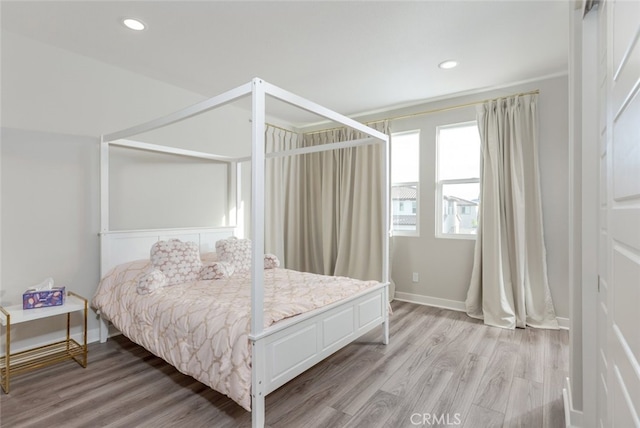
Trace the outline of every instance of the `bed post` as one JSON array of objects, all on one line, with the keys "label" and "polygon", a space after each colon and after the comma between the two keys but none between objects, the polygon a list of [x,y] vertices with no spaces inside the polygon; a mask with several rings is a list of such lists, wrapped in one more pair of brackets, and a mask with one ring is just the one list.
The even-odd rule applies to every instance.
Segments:
[{"label": "bed post", "polygon": [[238,226],[237,216],[238,204],[237,205],[238,195],[237,196],[238,188],[236,180],[237,179],[238,163],[235,161],[227,163],[227,213],[226,226]]},{"label": "bed post", "polygon": [[[99,235],[100,241],[100,256],[101,260],[100,269],[100,279],[105,275],[104,268],[108,256],[105,241],[107,239],[105,235],[109,230],[109,143],[105,140],[104,135],[101,135],[100,148],[100,231]],[[108,323],[100,314],[99,321],[99,337],[100,343],[106,342],[108,334]]]},{"label": "bed post", "polygon": [[105,261],[107,256],[104,243],[105,235],[109,230],[109,143],[104,140],[104,136],[101,136],[100,149],[100,225],[101,259],[101,278],[105,274],[103,266],[105,266]]},{"label": "bed post", "polygon": [[245,220],[244,207],[242,201],[243,194],[242,193],[242,180],[243,168],[241,162],[236,162],[236,202],[235,200],[236,207],[236,218],[235,216],[236,224],[236,236],[243,239],[246,231]]},{"label": "bed post", "polygon": [[104,343],[107,341],[108,337],[108,328],[109,324],[100,314],[99,321],[99,341],[100,343]]},{"label": "bed post", "polygon": [[385,290],[386,301],[384,302],[385,306],[385,317],[383,325],[383,344],[387,345],[389,342],[389,316],[388,312],[389,296],[389,286],[391,279],[389,274],[390,252],[389,248],[390,230],[390,166],[389,157],[390,146],[389,137],[387,134],[382,142],[382,160],[383,182],[383,252],[382,275],[382,282],[387,284]]},{"label": "bed post", "polygon": [[264,391],[265,379],[264,354],[264,344],[262,340],[256,338],[260,336],[264,329],[263,301],[264,297],[264,260],[265,194],[265,94],[264,81],[255,77],[252,81],[252,147],[251,192],[252,202],[251,207],[252,265],[251,316],[252,364],[252,428],[263,428],[265,421],[265,400]]}]

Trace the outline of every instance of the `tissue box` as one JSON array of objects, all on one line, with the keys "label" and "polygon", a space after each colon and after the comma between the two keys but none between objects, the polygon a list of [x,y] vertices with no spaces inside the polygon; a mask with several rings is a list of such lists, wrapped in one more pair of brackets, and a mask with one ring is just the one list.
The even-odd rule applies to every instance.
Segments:
[{"label": "tissue box", "polygon": [[63,305],[65,296],[65,287],[55,287],[49,290],[32,291],[27,290],[23,295],[23,309],[30,309]]}]

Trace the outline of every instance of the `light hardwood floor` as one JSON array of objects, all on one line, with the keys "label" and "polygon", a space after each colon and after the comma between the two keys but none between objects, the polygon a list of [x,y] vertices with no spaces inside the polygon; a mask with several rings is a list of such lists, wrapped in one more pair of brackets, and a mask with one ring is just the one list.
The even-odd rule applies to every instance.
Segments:
[{"label": "light hardwood floor", "polygon": [[[391,343],[386,346],[380,344],[380,331],[372,332],[267,396],[267,424],[273,428],[292,428],[457,426],[479,428],[502,427],[563,427],[564,419],[561,390],[568,371],[568,332],[530,329],[510,331],[485,326],[463,313],[394,301],[391,322]],[[0,426],[5,427],[188,427],[250,427],[250,414],[229,399],[185,375],[122,336],[117,336],[104,344],[94,343],[89,346],[89,364],[85,370],[72,361],[13,378],[10,394],[0,393]]]}]

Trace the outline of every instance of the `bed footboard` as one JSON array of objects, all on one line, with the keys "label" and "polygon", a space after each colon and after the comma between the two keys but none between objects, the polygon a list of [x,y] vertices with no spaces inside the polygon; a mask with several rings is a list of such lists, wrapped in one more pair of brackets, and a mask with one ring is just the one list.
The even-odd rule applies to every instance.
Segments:
[{"label": "bed footboard", "polygon": [[383,327],[383,343],[388,345],[388,284],[380,284],[380,286],[354,297],[286,321],[278,323],[258,337],[251,338],[253,365],[252,400],[253,426],[264,426],[264,398],[268,394],[361,336],[379,326]]}]

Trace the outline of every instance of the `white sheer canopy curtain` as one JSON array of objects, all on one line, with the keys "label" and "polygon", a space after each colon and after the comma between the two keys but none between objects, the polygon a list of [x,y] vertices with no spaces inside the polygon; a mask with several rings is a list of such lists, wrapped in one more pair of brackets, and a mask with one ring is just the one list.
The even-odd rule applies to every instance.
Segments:
[{"label": "white sheer canopy curtain", "polygon": [[466,301],[467,315],[476,318],[483,319],[485,324],[506,328],[530,327],[557,329],[558,325],[548,284],[539,181],[537,119],[537,94],[491,100],[478,107],[477,116],[482,145],[481,202],[473,270]]},{"label": "white sheer canopy curtain", "polygon": [[[267,221],[267,250],[276,253],[287,268],[321,274],[345,276],[367,280],[380,280],[382,272],[383,218],[383,200],[382,149],[379,144],[267,160],[267,187],[269,191]],[[267,151],[283,148],[305,147],[364,138],[359,133],[343,128],[292,136],[267,130]],[[388,122],[381,122],[370,126],[388,134]]]}]

